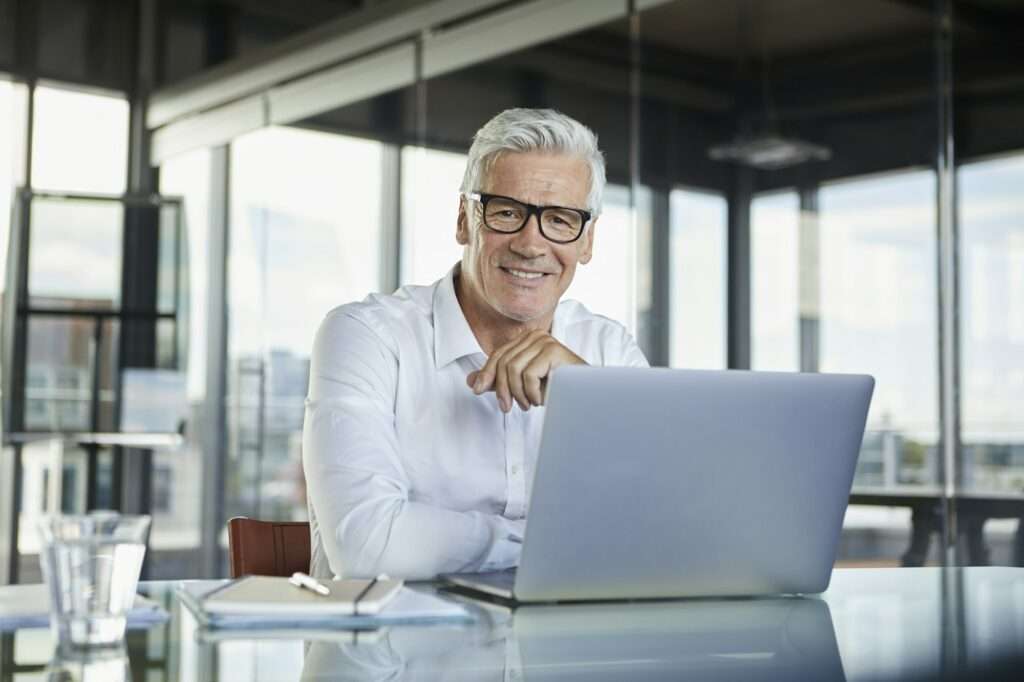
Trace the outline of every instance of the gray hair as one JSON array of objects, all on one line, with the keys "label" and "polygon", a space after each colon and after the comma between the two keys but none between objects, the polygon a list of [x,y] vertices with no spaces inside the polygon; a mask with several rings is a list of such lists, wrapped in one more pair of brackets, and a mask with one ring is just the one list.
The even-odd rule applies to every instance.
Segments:
[{"label": "gray hair", "polygon": [[604,156],[597,146],[597,137],[591,129],[572,118],[553,109],[512,108],[497,114],[475,133],[469,152],[461,189],[464,193],[481,190],[484,178],[501,154],[510,152],[553,151],[580,158],[588,164],[590,171],[590,188],[588,196],[588,208],[596,214],[600,214],[604,187],[606,181]]}]

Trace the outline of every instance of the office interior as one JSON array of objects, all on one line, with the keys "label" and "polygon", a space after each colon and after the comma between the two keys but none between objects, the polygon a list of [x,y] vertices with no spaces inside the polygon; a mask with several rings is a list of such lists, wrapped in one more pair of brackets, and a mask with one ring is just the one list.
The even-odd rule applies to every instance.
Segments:
[{"label": "office interior", "polygon": [[3,257],[3,445],[0,460],[0,584],[40,581],[35,521],[44,513],[105,508],[153,514],[145,579],[227,576],[227,518],[306,519],[300,436],[313,333],[327,311],[342,303],[441,277],[460,257],[454,238],[457,192],[471,135],[494,113],[511,106],[554,107],[592,126],[607,157],[609,184],[591,263],[580,269],[568,295],[629,327],[654,365],[680,368],[871,373],[878,380],[836,563],[842,567],[1024,565],[1024,111],[1024,6],[1011,0],[559,0],[305,0],[288,4],[257,0],[0,0],[0,253]]}]

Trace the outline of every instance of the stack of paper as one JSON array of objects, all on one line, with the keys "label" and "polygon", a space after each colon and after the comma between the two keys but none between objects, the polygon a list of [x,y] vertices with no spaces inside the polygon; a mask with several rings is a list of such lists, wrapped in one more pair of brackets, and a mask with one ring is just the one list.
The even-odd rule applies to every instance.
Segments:
[{"label": "stack of paper", "polygon": [[[46,627],[49,623],[49,594],[46,584],[7,585],[0,587],[0,631],[23,628]],[[167,612],[156,603],[137,594],[135,601],[127,616],[128,628],[145,628],[166,621],[169,617]]]}]

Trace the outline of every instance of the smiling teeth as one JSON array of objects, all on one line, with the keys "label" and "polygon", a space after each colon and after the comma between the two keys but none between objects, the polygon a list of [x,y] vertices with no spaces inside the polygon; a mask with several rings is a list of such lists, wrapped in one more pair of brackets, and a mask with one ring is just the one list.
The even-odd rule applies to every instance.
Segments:
[{"label": "smiling teeth", "polygon": [[535,279],[543,276],[544,273],[527,272],[516,270],[508,269],[507,271],[516,277],[524,279]]}]

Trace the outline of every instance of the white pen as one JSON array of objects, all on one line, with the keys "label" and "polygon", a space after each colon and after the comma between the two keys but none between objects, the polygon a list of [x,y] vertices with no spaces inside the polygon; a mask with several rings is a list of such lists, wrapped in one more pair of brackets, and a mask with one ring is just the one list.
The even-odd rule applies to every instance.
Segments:
[{"label": "white pen", "polygon": [[323,584],[307,574],[300,572],[296,572],[289,578],[289,582],[296,587],[306,589],[323,596],[330,596],[330,590]]}]

